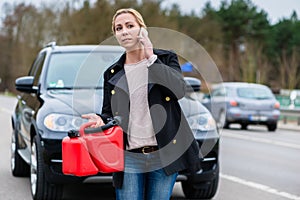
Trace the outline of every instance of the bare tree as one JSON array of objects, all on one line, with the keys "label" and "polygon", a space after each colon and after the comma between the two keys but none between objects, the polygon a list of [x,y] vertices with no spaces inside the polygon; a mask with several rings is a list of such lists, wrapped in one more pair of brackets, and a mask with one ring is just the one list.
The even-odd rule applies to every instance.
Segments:
[{"label": "bare tree", "polygon": [[288,79],[288,88],[291,89],[295,89],[298,83],[300,83],[300,79],[297,75],[299,71],[299,60],[300,62],[299,55],[299,50],[298,52],[294,46],[292,53],[291,57],[290,57],[288,66],[287,67],[287,74],[289,78]]},{"label": "bare tree", "polygon": [[290,56],[289,57],[285,50],[282,51],[282,55],[280,59],[279,58],[280,70],[280,74],[281,84],[283,88],[294,89],[300,81],[299,77],[297,75],[299,72],[299,54],[296,49],[295,46],[292,51],[292,55]]}]

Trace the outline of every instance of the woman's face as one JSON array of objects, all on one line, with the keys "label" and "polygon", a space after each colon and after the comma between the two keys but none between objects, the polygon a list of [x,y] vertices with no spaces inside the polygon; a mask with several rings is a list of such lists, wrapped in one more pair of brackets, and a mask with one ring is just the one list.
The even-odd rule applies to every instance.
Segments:
[{"label": "woman's face", "polygon": [[114,26],[115,30],[115,36],[121,46],[128,50],[137,48],[139,44],[139,41],[137,37],[139,33],[140,29],[140,25],[138,23],[136,19],[132,14],[128,13],[124,13],[122,14],[121,14],[116,17]]}]

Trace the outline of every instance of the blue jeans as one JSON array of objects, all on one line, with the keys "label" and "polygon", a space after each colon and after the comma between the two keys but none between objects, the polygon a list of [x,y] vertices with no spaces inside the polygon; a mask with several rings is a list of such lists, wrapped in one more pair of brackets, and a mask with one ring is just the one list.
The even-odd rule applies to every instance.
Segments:
[{"label": "blue jeans", "polygon": [[[116,199],[119,200],[169,200],[171,196],[172,192],[178,173],[167,176],[162,168],[156,169],[157,166],[159,166],[158,159],[156,159],[150,154],[145,155],[141,154],[132,154],[133,156],[125,156],[125,167],[124,178],[122,188],[116,190]],[[137,155],[139,157],[134,157]]]}]

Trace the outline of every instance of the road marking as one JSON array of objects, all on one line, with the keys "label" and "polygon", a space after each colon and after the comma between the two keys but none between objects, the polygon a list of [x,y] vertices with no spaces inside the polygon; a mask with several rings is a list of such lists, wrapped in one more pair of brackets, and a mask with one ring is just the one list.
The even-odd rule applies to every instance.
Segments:
[{"label": "road marking", "polygon": [[237,139],[250,140],[255,142],[259,142],[263,143],[276,145],[284,147],[292,148],[296,149],[300,149],[300,145],[296,144],[289,143],[285,142],[271,140],[269,139],[259,138],[255,138],[250,136],[244,135],[234,134],[222,131],[222,136],[235,138]]},{"label": "road marking", "polygon": [[223,174],[220,174],[220,177],[227,180],[237,183],[253,188],[269,193],[275,195],[289,199],[294,200],[300,200],[300,196],[295,196],[297,195],[290,194],[286,192],[278,191],[278,190],[262,184],[257,183],[250,181],[245,180],[237,177]]}]

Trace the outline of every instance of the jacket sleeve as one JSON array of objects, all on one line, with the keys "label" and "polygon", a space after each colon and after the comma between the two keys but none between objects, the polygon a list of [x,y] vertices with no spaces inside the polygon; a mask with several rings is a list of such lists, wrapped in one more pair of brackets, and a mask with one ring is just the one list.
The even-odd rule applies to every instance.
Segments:
[{"label": "jacket sleeve", "polygon": [[169,94],[167,95],[172,95],[179,99],[183,98],[185,94],[186,85],[179,64],[178,59],[176,54],[170,51],[169,50],[167,55],[163,55],[163,57],[158,56],[157,60],[151,65],[149,67],[149,81],[150,83],[162,85],[165,89],[164,91]]}]

